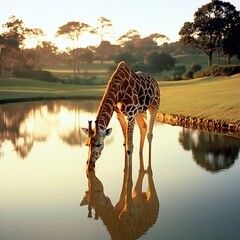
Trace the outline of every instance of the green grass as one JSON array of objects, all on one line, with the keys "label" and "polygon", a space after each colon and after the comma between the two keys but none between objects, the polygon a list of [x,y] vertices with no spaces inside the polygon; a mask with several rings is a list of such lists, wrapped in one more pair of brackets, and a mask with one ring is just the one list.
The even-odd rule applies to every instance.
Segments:
[{"label": "green grass", "polygon": [[[94,83],[97,84],[106,84],[107,81],[111,75],[111,72],[109,71],[109,67],[115,64],[114,63],[113,61],[106,61],[103,63],[95,62],[91,64],[84,63],[80,64],[80,74],[77,76],[83,79],[87,79],[94,78]],[[53,75],[63,79],[68,80],[75,77],[74,76],[73,67],[69,65],[60,65],[56,66],[48,66],[43,69],[43,70],[50,71]]]},{"label": "green grass", "polygon": [[[180,114],[185,116],[198,117],[202,117],[225,120],[233,122],[237,122],[240,121],[240,99],[239,95],[240,83],[240,75],[236,75],[229,77],[213,77],[182,81],[166,81],[160,82],[161,94],[161,103],[160,112],[172,114]],[[74,96],[85,98],[101,98],[105,90],[105,86],[86,86],[58,84],[29,79],[22,79],[10,77],[11,78],[0,78],[0,100],[5,99],[33,98],[46,97],[58,98],[59,97],[76,97]]]},{"label": "green grass", "polygon": [[240,83],[240,75],[237,75],[229,77],[213,77],[197,79],[193,80],[173,82],[164,82],[160,83],[161,89],[161,104],[160,111],[164,113],[174,114],[178,114],[186,116],[197,117],[204,117],[214,119],[219,119],[234,122],[240,121],[240,99],[239,95]]},{"label": "green grass", "polygon": [[30,79],[25,79],[15,78],[8,78],[2,79],[0,77],[0,99],[11,99],[28,98],[51,97],[55,98],[60,97],[68,97],[79,96],[84,98],[89,97],[99,97],[104,93],[105,86],[90,86],[59,84],[42,81]]}]

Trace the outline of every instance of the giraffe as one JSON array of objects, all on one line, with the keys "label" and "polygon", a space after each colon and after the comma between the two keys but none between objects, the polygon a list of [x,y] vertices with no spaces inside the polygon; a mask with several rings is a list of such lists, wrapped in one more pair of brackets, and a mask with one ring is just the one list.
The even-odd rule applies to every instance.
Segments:
[{"label": "giraffe", "polygon": [[[129,165],[124,167],[128,170],[124,171],[122,188],[119,199],[119,200],[114,207],[111,201],[105,194],[103,185],[99,179],[95,176],[95,171],[87,171],[88,185],[88,190],[80,204],[80,206],[88,205],[88,217],[92,219],[92,208],[95,212],[95,220],[101,219],[110,235],[112,240],[120,240],[124,239],[128,240],[133,239],[138,239],[144,234],[156,223],[159,213],[159,201],[153,179],[153,175],[151,165],[148,166],[147,170],[140,168],[138,176],[134,190],[132,192],[132,171]],[[142,185],[145,174],[147,174],[148,182],[148,187],[146,192],[142,192]],[[140,160],[143,164],[142,154],[140,154]],[[125,161],[125,165],[129,162]]]},{"label": "giraffe", "polygon": [[[135,121],[137,121],[141,133],[139,154],[143,151],[144,141],[147,133],[149,145],[149,155],[151,152],[151,145],[153,134],[152,134],[154,123],[158,109],[160,105],[160,90],[157,82],[150,74],[139,72],[133,72],[123,60],[118,65],[115,71],[112,75],[109,81],[103,97],[99,106],[95,123],[95,129],[92,128],[92,121],[89,121],[88,128],[82,128],[83,131],[87,136],[86,144],[89,148],[87,164],[87,170],[95,170],[95,163],[100,156],[104,146],[104,139],[111,134],[112,130],[111,128],[107,128],[114,111],[117,113],[117,118],[119,121],[123,132],[125,149],[128,156],[128,160],[131,166],[132,162],[133,142],[133,133]],[[147,126],[142,114],[146,112],[147,110],[149,114],[149,123]]]}]

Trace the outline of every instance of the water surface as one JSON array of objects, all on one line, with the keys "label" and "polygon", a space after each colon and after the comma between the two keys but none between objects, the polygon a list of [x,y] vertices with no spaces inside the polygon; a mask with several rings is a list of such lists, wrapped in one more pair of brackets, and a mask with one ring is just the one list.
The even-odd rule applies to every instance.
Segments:
[{"label": "water surface", "polygon": [[[81,127],[87,127],[87,120],[94,120],[99,102],[95,101],[55,101],[51,102],[0,105],[0,240],[45,239],[111,239],[113,223],[102,219],[100,210],[96,213],[94,209],[82,204],[89,188],[85,168],[85,164],[88,150],[84,143],[85,137],[81,131]],[[152,158],[153,184],[159,204],[154,210],[156,219],[144,227],[144,231],[138,230],[139,239],[240,239],[239,223],[240,219],[240,163],[239,159],[240,139],[232,137],[176,127],[164,124],[156,123],[154,129],[154,136],[152,150]],[[124,159],[123,138],[119,123],[114,115],[110,123],[113,130],[112,134],[106,140],[106,144],[100,159],[96,162],[96,171],[92,178],[92,183],[102,188],[100,193],[107,206],[114,206],[118,203],[123,188],[124,172]],[[139,132],[136,126],[134,136],[134,147],[132,180],[134,185],[143,177],[139,173],[139,159],[138,152]],[[146,140],[143,158],[146,168],[148,160],[147,142]],[[146,173],[143,180],[143,191],[147,191],[149,179]]]}]

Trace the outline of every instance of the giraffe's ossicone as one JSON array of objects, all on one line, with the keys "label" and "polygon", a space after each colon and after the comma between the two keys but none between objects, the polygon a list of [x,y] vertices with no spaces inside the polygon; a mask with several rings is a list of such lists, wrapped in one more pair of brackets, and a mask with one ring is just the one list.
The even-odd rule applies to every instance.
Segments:
[{"label": "giraffe's ossicone", "polygon": [[[104,140],[106,136],[110,135],[112,129],[107,129],[109,123],[114,111],[117,113],[117,117],[120,123],[123,133],[125,150],[129,157],[129,164],[131,165],[132,154],[133,150],[133,132],[135,121],[137,121],[141,133],[140,144],[140,153],[142,152],[146,134],[147,134],[149,145],[149,154],[151,149],[152,133],[154,123],[160,104],[160,91],[158,83],[150,74],[139,72],[134,72],[129,68],[125,62],[120,62],[110,79],[101,102],[99,106],[94,128],[93,129],[90,120],[88,128],[81,128],[87,136],[86,144],[89,148],[87,167],[88,170],[94,170],[96,160],[99,158],[104,147]],[[142,115],[142,114],[148,111],[149,115],[149,123],[147,125]]]}]

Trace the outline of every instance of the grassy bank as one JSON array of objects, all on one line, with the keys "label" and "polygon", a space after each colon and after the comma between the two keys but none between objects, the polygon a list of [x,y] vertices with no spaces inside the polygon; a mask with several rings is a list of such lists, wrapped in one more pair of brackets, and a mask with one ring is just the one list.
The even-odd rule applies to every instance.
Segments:
[{"label": "grassy bank", "polygon": [[[161,92],[161,105],[160,112],[172,114],[177,114],[194,117],[203,117],[236,122],[240,121],[240,99],[239,95],[240,83],[240,75],[237,75],[229,77],[212,77],[185,81],[165,82],[160,82]],[[0,78],[0,100],[27,98],[45,98],[74,97],[76,96],[84,98],[101,98],[105,90],[105,86],[83,86],[59,84],[52,83],[29,79],[7,78]]]},{"label": "grassy bank", "polygon": [[186,116],[195,117],[207,117],[205,118],[224,120],[232,122],[236,122],[240,121],[240,75],[237,75],[229,77],[212,77],[192,80],[188,81],[172,82],[165,82],[159,85],[162,85],[161,92],[162,95],[161,100],[161,106],[160,111],[164,113],[175,114]]}]

